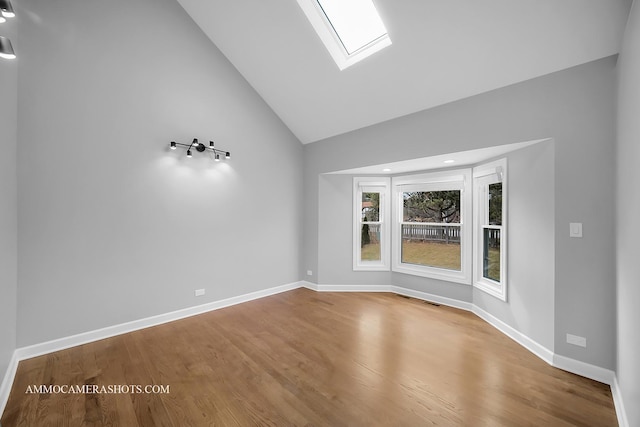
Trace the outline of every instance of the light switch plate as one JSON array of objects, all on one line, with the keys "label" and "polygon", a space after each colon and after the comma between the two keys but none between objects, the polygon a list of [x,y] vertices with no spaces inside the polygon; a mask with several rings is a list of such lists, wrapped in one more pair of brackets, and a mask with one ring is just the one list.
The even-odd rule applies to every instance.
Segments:
[{"label": "light switch plate", "polygon": [[570,223],[570,237],[577,238],[582,238],[583,236],[582,227],[582,223]]}]

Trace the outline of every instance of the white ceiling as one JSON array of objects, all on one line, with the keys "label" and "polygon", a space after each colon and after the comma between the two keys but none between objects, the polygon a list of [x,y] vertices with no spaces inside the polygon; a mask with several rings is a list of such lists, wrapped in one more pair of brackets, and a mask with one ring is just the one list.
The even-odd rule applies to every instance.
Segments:
[{"label": "white ceiling", "polygon": [[343,71],[339,70],[295,0],[177,0],[194,20],[302,142],[308,143],[567,68],[618,53],[622,38],[631,0],[374,0],[387,28],[393,45]]},{"label": "white ceiling", "polygon": [[529,146],[541,142],[549,141],[551,139],[542,139],[490,147],[446,154],[375,165],[332,172],[328,174],[369,175],[387,175],[404,174],[412,172],[423,171],[447,168],[466,167],[472,166],[490,159],[506,155],[506,154]]}]

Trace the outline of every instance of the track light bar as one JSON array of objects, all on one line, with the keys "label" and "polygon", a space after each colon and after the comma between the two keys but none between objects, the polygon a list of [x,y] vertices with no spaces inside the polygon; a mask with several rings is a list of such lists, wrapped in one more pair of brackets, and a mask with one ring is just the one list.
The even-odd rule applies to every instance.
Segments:
[{"label": "track light bar", "polygon": [[170,148],[173,150],[177,149],[178,146],[183,147],[187,149],[187,157],[192,157],[192,149],[194,149],[198,152],[208,152],[213,153],[213,157],[215,161],[220,161],[222,155],[227,160],[231,158],[230,152],[222,149],[218,149],[214,147],[214,142],[209,140],[209,147],[199,141],[195,137],[190,144],[179,143],[174,141],[170,141]]}]

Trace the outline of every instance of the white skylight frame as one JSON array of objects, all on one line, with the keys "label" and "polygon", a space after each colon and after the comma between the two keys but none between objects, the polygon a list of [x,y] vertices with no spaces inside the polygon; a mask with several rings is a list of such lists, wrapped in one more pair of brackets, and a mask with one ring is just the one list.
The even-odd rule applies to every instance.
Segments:
[{"label": "white skylight frame", "polygon": [[[351,2],[326,0],[296,0],[327,49],[340,69],[343,70],[348,67],[392,44],[383,22],[373,4],[372,0],[352,0]],[[338,31],[347,27],[337,18],[332,18],[335,22],[335,28],[328,16],[333,12],[334,8],[346,4],[358,4],[365,8],[365,12],[354,14],[358,16],[368,16],[379,19],[374,25],[377,31],[381,27],[384,32],[373,40],[367,42],[355,43],[347,40],[348,35],[343,30],[339,36]],[[340,39],[341,34],[345,40]],[[321,3],[324,3],[325,10]]]}]

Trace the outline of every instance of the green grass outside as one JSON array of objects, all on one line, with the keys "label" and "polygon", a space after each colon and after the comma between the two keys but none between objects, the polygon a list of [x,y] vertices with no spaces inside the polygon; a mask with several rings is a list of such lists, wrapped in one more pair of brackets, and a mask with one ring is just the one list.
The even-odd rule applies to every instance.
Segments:
[{"label": "green grass outside", "polygon": [[460,271],[461,267],[460,244],[456,243],[416,242],[403,241],[402,246],[402,262],[406,263]]},{"label": "green grass outside", "polygon": [[366,261],[378,261],[381,259],[380,248],[380,243],[373,243],[371,244],[367,244],[362,247],[361,252],[361,260]]},{"label": "green grass outside", "polygon": [[489,248],[489,263],[488,278],[500,282],[500,253],[499,249],[495,248]]},{"label": "green grass outside", "polygon": [[[461,269],[460,244],[451,244],[431,242],[411,242],[403,241],[403,245],[402,262],[407,263],[421,265],[426,265],[434,267],[455,270],[459,271]],[[498,281],[500,280],[500,250],[495,248],[489,248],[489,277]],[[381,259],[379,243],[365,245],[362,249],[361,254],[363,261],[377,261]]]}]

